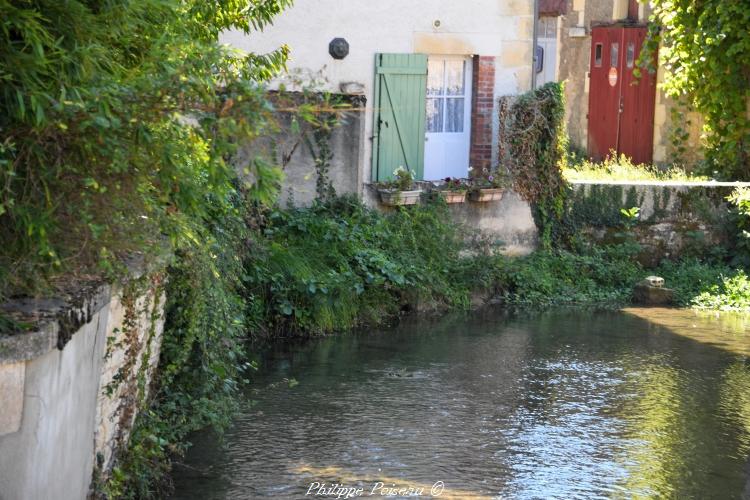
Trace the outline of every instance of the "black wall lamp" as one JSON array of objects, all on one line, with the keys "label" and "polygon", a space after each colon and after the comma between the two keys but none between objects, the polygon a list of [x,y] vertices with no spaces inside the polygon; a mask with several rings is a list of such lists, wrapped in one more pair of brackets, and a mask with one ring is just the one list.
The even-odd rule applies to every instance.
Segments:
[{"label": "black wall lamp", "polygon": [[349,53],[349,43],[343,38],[334,38],[329,45],[329,54],[335,59],[340,60],[345,58]]}]

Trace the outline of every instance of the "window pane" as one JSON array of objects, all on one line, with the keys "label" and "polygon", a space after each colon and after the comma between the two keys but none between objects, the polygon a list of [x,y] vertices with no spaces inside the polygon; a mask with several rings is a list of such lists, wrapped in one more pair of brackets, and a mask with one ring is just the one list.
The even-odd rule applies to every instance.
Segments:
[{"label": "window pane", "polygon": [[427,95],[440,95],[443,93],[444,75],[444,61],[431,59],[428,62]]},{"label": "window pane", "polygon": [[629,68],[633,68],[635,59],[635,43],[633,42],[629,42],[631,43],[628,43],[626,55],[627,59],[627,67]]},{"label": "window pane", "polygon": [[619,44],[617,43],[613,43],[612,45],[611,43],[611,48],[610,59],[611,57],[610,66],[613,67],[618,67],[619,57]]},{"label": "window pane", "polygon": [[446,61],[446,71],[447,75],[446,86],[446,95],[464,95],[464,61]]},{"label": "window pane", "polygon": [[556,38],[557,17],[549,17],[547,18],[546,31],[546,37],[549,38]]},{"label": "window pane", "polygon": [[597,67],[601,67],[602,63],[602,45],[601,43],[597,43],[595,47],[595,66]]},{"label": "window pane", "polygon": [[446,123],[445,132],[464,132],[464,98],[450,98],[446,100]]},{"label": "window pane", "polygon": [[426,103],[427,115],[427,122],[426,126],[427,132],[442,132],[443,114],[443,104],[444,100],[439,98],[428,98]]},{"label": "window pane", "polygon": [[556,38],[557,34],[557,18],[550,16],[543,16],[538,19],[537,31],[540,38]]}]

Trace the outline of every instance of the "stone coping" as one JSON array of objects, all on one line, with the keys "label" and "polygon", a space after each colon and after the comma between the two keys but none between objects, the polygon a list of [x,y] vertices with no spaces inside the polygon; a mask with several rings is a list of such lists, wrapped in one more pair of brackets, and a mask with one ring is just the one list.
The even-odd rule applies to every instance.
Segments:
[{"label": "stone coping", "polygon": [[673,187],[746,187],[750,188],[750,182],[731,182],[709,181],[673,181],[621,180],[576,180],[567,182],[574,185],[623,185],[646,186]]},{"label": "stone coping", "polygon": [[107,284],[79,286],[55,298],[20,298],[9,301],[0,305],[0,310],[18,322],[32,325],[30,330],[9,335],[0,335],[0,364],[30,360],[45,354],[55,348],[62,349],[75,332],[91,320],[93,316],[109,303],[111,296],[111,286]]},{"label": "stone coping", "polygon": [[[53,297],[18,297],[0,304],[0,310],[15,321],[29,326],[28,330],[8,335],[0,335],[0,365],[34,359],[56,348],[62,350],[71,338],[81,327],[90,322],[99,311],[110,303],[114,286],[94,277],[71,280],[60,287]],[[126,281],[133,280],[158,269],[165,268],[169,261],[170,256],[156,259],[153,263],[147,264],[142,255],[134,255],[125,262],[128,269]]]}]

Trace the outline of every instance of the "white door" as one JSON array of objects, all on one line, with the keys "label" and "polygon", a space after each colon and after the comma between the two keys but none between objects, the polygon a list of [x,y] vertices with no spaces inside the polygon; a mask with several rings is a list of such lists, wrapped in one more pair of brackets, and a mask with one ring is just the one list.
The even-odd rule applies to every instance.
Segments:
[{"label": "white door", "polygon": [[471,122],[471,98],[472,68],[471,59],[461,57],[429,56],[428,63],[426,102],[427,116],[426,123],[424,180],[436,180],[448,177],[464,178],[468,176]]},{"label": "white door", "polygon": [[540,86],[546,83],[557,81],[556,71],[557,61],[557,17],[545,16],[539,18],[538,29],[538,44],[542,49],[541,71],[537,73],[537,85]]}]

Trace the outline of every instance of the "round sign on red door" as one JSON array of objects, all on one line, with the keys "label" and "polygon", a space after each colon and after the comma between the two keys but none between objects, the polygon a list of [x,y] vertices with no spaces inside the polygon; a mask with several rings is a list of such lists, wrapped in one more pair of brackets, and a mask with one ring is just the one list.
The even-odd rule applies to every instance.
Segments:
[{"label": "round sign on red door", "polygon": [[610,86],[614,87],[617,83],[618,79],[618,73],[617,68],[613,67],[611,67],[608,74],[608,79]]}]

